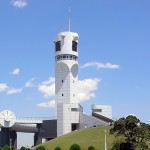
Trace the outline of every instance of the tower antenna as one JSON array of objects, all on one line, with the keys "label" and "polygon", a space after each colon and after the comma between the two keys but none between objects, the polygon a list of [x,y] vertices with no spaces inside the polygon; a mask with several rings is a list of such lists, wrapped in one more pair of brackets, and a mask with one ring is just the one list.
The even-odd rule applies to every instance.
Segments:
[{"label": "tower antenna", "polygon": [[69,14],[68,27],[70,33],[70,8],[69,10]]}]

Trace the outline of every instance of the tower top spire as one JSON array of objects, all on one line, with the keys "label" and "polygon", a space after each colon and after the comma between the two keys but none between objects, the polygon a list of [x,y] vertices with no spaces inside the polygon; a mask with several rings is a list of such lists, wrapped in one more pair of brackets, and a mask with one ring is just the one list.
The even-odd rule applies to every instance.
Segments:
[{"label": "tower top spire", "polygon": [[70,8],[69,11],[69,16],[68,25],[68,29],[70,33]]}]

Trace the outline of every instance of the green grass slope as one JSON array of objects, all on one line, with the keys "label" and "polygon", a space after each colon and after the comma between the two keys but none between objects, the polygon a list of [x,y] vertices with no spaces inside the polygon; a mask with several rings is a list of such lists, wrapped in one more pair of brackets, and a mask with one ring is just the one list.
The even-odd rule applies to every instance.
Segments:
[{"label": "green grass slope", "polygon": [[62,149],[63,150],[69,150],[70,146],[75,143],[80,145],[82,150],[87,150],[89,146],[93,146],[98,150],[103,150],[104,148],[104,131],[106,128],[107,142],[107,146],[108,150],[110,150],[112,146],[112,144],[114,140],[114,136],[110,135],[109,136],[109,131],[110,127],[92,127],[94,128],[89,128],[81,129],[77,131],[75,131],[57,138],[47,142],[46,142],[41,145],[45,146],[47,150],[54,150],[56,146],[60,146]]}]

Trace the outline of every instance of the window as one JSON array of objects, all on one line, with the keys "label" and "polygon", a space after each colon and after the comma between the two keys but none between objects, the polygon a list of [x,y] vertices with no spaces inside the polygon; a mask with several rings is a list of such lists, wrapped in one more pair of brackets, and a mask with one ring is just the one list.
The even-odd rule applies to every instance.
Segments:
[{"label": "window", "polygon": [[78,43],[76,41],[72,41],[72,50],[76,52],[77,52],[77,47]]},{"label": "window", "polygon": [[55,57],[56,62],[57,61],[62,60],[71,60],[78,61],[78,57],[74,55],[68,54],[61,54],[63,55],[59,55]]},{"label": "window", "polygon": [[63,55],[63,59],[65,60],[66,59],[66,55]]},{"label": "window", "polygon": [[77,108],[71,108],[71,111],[79,111],[79,109]]},{"label": "window", "polygon": [[102,109],[94,109],[94,112],[102,112]]},{"label": "window", "polygon": [[63,79],[62,82],[63,84]]},{"label": "window", "polygon": [[70,60],[72,60],[72,55],[70,55]]},{"label": "window", "polygon": [[55,50],[56,52],[61,50],[61,41],[57,41],[55,44]]},{"label": "window", "polygon": [[61,95],[64,96],[64,94]]}]

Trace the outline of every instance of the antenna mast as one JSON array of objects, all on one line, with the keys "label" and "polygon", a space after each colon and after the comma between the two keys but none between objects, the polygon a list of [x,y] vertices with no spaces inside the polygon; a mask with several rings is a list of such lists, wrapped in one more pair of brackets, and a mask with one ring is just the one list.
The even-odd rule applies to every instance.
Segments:
[{"label": "antenna mast", "polygon": [[69,10],[69,14],[68,27],[70,33],[70,8]]}]

